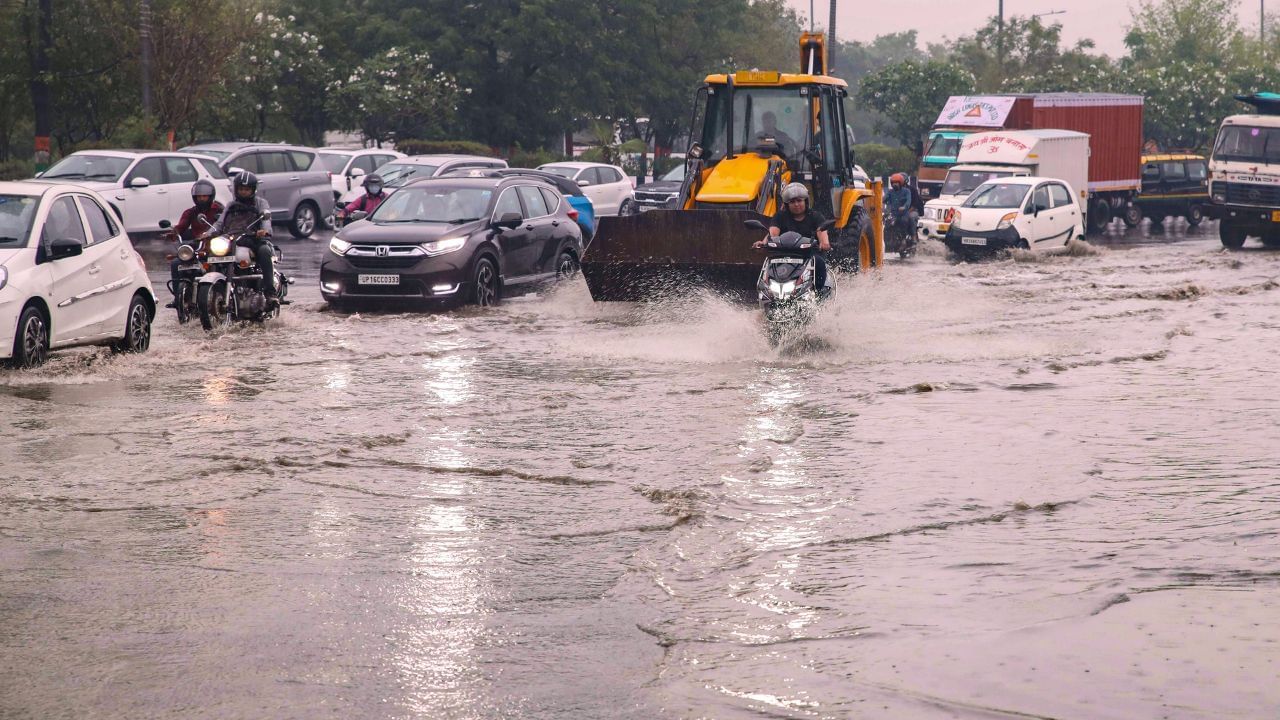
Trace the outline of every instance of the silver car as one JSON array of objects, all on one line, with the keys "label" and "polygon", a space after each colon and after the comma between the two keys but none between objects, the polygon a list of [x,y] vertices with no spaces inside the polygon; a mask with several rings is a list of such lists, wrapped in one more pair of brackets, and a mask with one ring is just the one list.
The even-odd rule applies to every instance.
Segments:
[{"label": "silver car", "polygon": [[180,151],[216,157],[221,168],[230,176],[243,169],[257,174],[259,182],[258,191],[271,207],[273,222],[287,221],[290,232],[296,237],[305,238],[313,233],[322,219],[330,216],[335,206],[329,171],[313,149],[298,146],[274,144],[225,142],[203,144],[186,147]]}]

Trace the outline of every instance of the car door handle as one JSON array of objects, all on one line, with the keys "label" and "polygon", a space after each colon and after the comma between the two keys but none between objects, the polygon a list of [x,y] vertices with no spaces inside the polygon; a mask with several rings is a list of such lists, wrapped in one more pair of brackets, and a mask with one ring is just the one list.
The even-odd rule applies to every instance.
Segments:
[{"label": "car door handle", "polygon": [[162,188],[157,190],[157,194],[167,194],[168,191]]},{"label": "car door handle", "polygon": [[101,268],[98,264],[94,264],[88,267],[88,274],[95,275],[100,272]]},{"label": "car door handle", "polygon": [[554,227],[558,227],[560,223],[561,222],[557,220],[553,220],[550,224]]},{"label": "car door handle", "polygon": [[292,176],[294,177],[290,177],[290,182],[298,182],[300,181],[300,177],[296,176]]}]

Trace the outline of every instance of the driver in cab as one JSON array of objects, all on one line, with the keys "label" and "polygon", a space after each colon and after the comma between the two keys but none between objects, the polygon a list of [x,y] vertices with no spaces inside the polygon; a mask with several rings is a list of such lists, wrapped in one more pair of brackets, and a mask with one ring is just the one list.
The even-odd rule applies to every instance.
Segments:
[{"label": "driver in cab", "polygon": [[761,115],[762,131],[757,135],[773,138],[779,147],[783,158],[791,159],[797,149],[798,145],[794,139],[778,127],[776,114],[771,111],[766,111]]},{"label": "driver in cab", "polygon": [[[761,248],[770,237],[777,237],[785,232],[793,231],[804,237],[817,239],[821,253],[831,249],[827,230],[821,228],[826,219],[821,213],[809,207],[809,192],[802,183],[789,183],[782,191],[783,208],[778,211],[770,223],[769,236],[754,243],[754,248]],[[818,288],[827,288],[827,269],[824,257],[820,252],[815,259],[815,281]]]}]

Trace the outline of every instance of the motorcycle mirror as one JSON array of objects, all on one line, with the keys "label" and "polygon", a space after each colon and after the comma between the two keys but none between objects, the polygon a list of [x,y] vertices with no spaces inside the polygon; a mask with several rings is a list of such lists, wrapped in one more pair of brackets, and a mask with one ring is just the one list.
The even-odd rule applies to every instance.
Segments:
[{"label": "motorcycle mirror", "polygon": [[760,230],[768,230],[760,221],[753,219],[749,219],[744,221],[744,226],[748,228]]}]

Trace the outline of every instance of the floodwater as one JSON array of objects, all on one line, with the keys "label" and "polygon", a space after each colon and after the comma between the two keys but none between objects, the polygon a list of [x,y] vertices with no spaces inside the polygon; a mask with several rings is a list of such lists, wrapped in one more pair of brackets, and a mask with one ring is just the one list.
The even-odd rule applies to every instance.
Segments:
[{"label": "floodwater", "polygon": [[[36,372],[0,371],[0,459],[0,718],[1274,718],[1280,715],[1280,252],[1223,252],[1212,226],[1112,235],[1069,256],[952,265],[934,247],[844,285],[810,332],[780,353],[768,348],[754,311],[703,297],[645,307],[593,304],[580,282],[484,312],[334,314],[323,309],[315,282],[324,240],[283,242],[296,302],[268,329],[238,328],[211,338],[162,314],[149,353],[125,358],[94,350],[62,353]],[[140,241],[154,271],[165,247]]]}]

